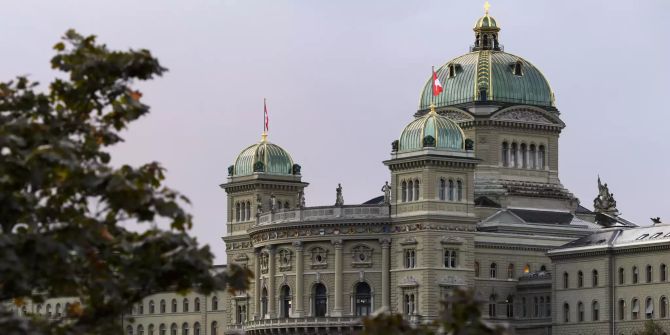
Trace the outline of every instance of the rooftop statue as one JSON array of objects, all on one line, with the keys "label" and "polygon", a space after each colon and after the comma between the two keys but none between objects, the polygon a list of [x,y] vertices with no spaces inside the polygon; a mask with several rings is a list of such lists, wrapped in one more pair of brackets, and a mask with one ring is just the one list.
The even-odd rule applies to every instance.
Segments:
[{"label": "rooftop statue", "polygon": [[336,189],[336,199],[335,206],[343,206],[344,204],[344,202],[342,192],[342,188],[340,183],[338,183],[338,187]]},{"label": "rooftop statue", "polygon": [[616,207],[616,202],[614,198],[613,193],[610,193],[608,187],[607,183],[602,183],[598,176],[598,184],[599,192],[598,196],[594,200],[594,210],[597,212],[618,215],[619,213]]},{"label": "rooftop statue", "polygon": [[384,195],[384,202],[382,202],[386,205],[390,204],[391,188],[387,180],[381,189]]},{"label": "rooftop statue", "polygon": [[297,203],[300,209],[305,207],[305,196],[304,191],[300,191],[298,194],[297,199]]}]

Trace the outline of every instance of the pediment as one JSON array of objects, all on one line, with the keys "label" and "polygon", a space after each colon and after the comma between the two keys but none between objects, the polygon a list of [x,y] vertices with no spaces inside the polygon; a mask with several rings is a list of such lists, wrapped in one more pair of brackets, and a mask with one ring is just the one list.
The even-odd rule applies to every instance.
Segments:
[{"label": "pediment", "polygon": [[470,114],[468,112],[457,109],[453,109],[452,108],[444,110],[437,112],[440,114],[445,116],[451,120],[455,122],[461,122],[474,120],[474,117]]},{"label": "pediment", "polygon": [[506,210],[501,210],[485,219],[483,222],[486,223],[495,223],[516,224],[522,224],[526,222],[518,216],[513,213]]},{"label": "pediment", "polygon": [[491,120],[527,123],[564,126],[564,123],[554,116],[549,114],[549,113],[538,108],[527,106],[521,107],[514,107],[502,110],[493,115]]}]

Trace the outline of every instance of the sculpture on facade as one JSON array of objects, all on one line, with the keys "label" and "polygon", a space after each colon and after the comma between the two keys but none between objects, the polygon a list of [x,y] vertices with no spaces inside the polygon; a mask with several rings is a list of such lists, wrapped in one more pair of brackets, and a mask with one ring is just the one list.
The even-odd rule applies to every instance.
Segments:
[{"label": "sculpture on facade", "polygon": [[382,185],[381,191],[383,192],[384,196],[384,202],[382,202],[386,205],[390,204],[391,188],[387,180],[383,186]]},{"label": "sculpture on facade", "polygon": [[305,206],[305,197],[304,190],[303,190],[298,193],[297,202],[299,208],[304,208]]},{"label": "sculpture on facade", "polygon": [[607,183],[602,183],[598,176],[598,184],[599,192],[598,196],[594,200],[594,209],[596,212],[607,213],[611,214],[618,215],[619,213],[616,207],[616,202],[614,198],[613,193],[610,193]]},{"label": "sculpture on facade", "polygon": [[338,187],[336,189],[336,199],[335,206],[343,206],[344,204],[344,202],[342,192],[342,188],[340,183],[338,183]]},{"label": "sculpture on facade", "polygon": [[270,199],[270,209],[273,214],[275,212],[277,207],[277,203],[276,198],[274,194],[271,194]]},{"label": "sculpture on facade", "polygon": [[257,195],[256,200],[256,206],[257,210],[256,211],[256,215],[257,217],[261,215],[262,213],[262,207],[263,209],[261,197],[260,195]]}]

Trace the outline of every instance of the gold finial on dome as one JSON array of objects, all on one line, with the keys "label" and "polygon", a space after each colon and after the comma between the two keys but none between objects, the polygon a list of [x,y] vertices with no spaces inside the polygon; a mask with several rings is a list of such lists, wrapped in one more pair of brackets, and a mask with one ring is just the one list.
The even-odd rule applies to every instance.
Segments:
[{"label": "gold finial on dome", "polygon": [[490,4],[488,0],[484,2],[486,3],[484,5],[485,13],[487,16],[489,11],[490,5]]},{"label": "gold finial on dome", "polygon": [[436,114],[437,114],[436,111],[434,103],[431,103],[430,108],[429,114],[433,115]]},{"label": "gold finial on dome", "polygon": [[262,136],[261,141],[262,142],[266,142],[267,140],[267,136],[268,136],[267,132],[264,131],[261,136]]}]

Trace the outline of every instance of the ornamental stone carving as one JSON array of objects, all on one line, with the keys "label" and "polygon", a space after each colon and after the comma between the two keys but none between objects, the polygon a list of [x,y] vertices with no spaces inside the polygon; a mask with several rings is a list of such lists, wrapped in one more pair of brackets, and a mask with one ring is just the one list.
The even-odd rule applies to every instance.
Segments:
[{"label": "ornamental stone carving", "polygon": [[473,119],[471,116],[464,112],[462,112],[451,110],[447,110],[439,113],[456,122],[468,121]]},{"label": "ornamental stone carving", "polygon": [[360,245],[352,248],[352,267],[372,267],[372,254],[373,250],[365,245]]},{"label": "ornamental stone carving", "polygon": [[546,124],[556,124],[539,112],[526,109],[517,109],[508,111],[498,114],[493,117],[494,120],[506,121],[519,122],[528,122]]},{"label": "ornamental stone carving", "polygon": [[311,259],[312,263],[311,266],[313,269],[320,268],[326,268],[327,266],[327,262],[328,250],[325,249],[320,247],[316,247],[311,249]]}]

